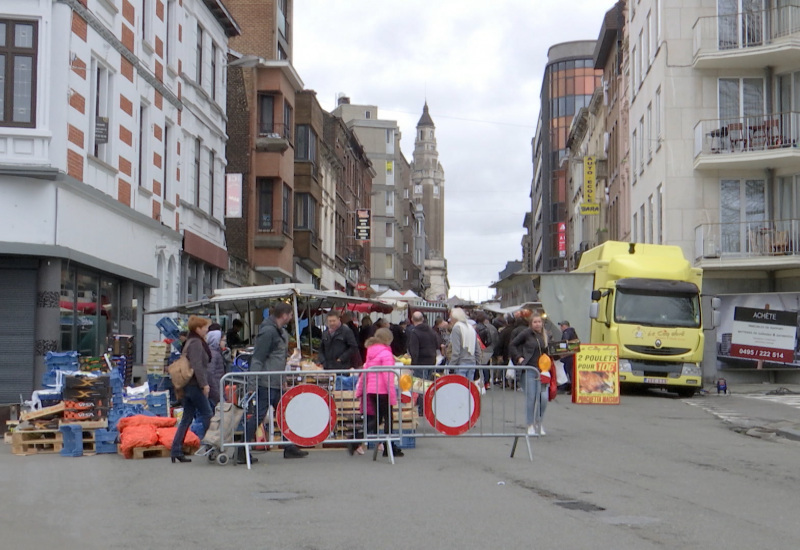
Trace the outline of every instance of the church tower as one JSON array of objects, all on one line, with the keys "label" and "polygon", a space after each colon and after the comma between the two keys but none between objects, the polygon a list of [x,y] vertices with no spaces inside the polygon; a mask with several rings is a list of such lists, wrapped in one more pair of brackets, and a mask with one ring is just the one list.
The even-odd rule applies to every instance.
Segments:
[{"label": "church tower", "polygon": [[438,154],[435,133],[435,126],[429,112],[427,102],[425,102],[422,115],[416,127],[415,145],[411,170],[412,197],[414,204],[421,204],[424,214],[424,223],[427,240],[427,258],[444,258],[444,171],[438,160]]}]

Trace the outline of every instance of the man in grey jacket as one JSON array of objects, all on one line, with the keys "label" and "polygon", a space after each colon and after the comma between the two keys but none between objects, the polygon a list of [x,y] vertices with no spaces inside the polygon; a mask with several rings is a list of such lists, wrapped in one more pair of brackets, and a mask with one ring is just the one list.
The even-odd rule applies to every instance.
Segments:
[{"label": "man in grey jacket", "polygon": [[[279,303],[270,309],[270,315],[264,319],[259,328],[259,333],[250,363],[250,372],[273,372],[286,370],[287,353],[289,336],[284,327],[292,320],[293,311],[291,305],[284,303]],[[246,424],[246,435],[247,441],[254,441],[257,423],[262,422],[270,406],[277,407],[282,393],[282,379],[275,377],[259,377],[257,391],[257,410],[255,419],[251,417]],[[284,458],[302,458],[309,453],[300,449],[295,445],[289,445],[284,448]],[[243,447],[237,457],[238,463],[246,463],[246,458]]]}]

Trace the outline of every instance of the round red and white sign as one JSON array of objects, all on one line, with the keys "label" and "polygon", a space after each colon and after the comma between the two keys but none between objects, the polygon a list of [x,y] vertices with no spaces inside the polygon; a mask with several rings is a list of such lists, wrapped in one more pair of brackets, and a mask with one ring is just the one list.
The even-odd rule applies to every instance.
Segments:
[{"label": "round red and white sign", "polygon": [[446,435],[459,435],[464,433],[475,425],[480,415],[480,394],[476,385],[463,376],[451,374],[439,378],[429,387],[425,394],[425,417],[434,429]]},{"label": "round red and white sign", "polygon": [[336,422],[336,410],[335,403],[332,397],[326,390],[319,386],[310,384],[302,384],[289,389],[281,398],[276,409],[276,422],[285,438],[293,443],[303,446],[313,446],[326,440],[335,428]]}]

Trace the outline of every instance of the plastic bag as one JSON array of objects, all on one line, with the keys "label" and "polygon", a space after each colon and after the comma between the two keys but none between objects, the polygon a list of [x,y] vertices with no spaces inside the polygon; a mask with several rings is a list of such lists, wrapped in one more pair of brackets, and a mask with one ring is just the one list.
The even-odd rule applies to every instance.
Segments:
[{"label": "plastic bag", "polygon": [[558,359],[555,363],[555,368],[557,385],[560,386],[568,383],[569,379],[566,373],[563,362]]},{"label": "plastic bag", "polygon": [[512,381],[516,379],[516,370],[517,369],[513,368],[514,364],[513,361],[510,360],[508,364],[509,368],[507,370],[506,368],[505,377],[506,379]]}]

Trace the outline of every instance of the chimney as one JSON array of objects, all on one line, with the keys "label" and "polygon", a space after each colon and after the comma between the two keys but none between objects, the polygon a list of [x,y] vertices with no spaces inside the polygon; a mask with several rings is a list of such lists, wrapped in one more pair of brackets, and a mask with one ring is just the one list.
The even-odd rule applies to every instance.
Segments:
[{"label": "chimney", "polygon": [[350,98],[348,97],[343,93],[339,93],[337,97],[337,105],[351,104],[350,103]]}]

